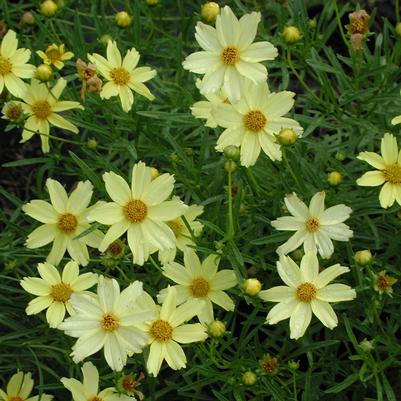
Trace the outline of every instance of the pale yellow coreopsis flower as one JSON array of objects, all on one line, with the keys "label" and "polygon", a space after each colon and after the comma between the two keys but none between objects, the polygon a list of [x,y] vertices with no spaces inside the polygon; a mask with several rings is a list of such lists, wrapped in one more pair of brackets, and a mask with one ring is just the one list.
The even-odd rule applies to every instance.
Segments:
[{"label": "pale yellow coreopsis flower", "polygon": [[61,70],[64,66],[63,61],[69,60],[75,55],[69,51],[65,52],[65,45],[63,44],[59,45],[53,44],[49,46],[44,52],[40,50],[36,52],[39,56],[44,62],[44,63],[50,65],[54,65],[57,69]]},{"label": "pale yellow coreopsis flower", "polygon": [[103,233],[99,230],[93,230],[83,237],[75,239],[79,234],[91,227],[87,220],[87,215],[90,210],[88,207],[93,193],[93,186],[89,181],[79,182],[77,186],[72,193],[68,196],[63,186],[57,181],[49,178],[46,182],[46,186],[50,196],[51,204],[42,200],[33,200],[26,204],[22,208],[25,213],[43,224],[30,233],[26,242],[26,246],[31,249],[39,248],[53,241],[53,246],[47,258],[47,262],[54,265],[58,265],[67,250],[70,256],[80,264],[84,266],[89,262],[88,246],[97,248],[103,238]]},{"label": "pale yellow coreopsis flower", "polygon": [[37,267],[41,278],[31,277],[25,277],[19,282],[26,292],[36,295],[38,297],[30,301],[26,309],[27,315],[37,314],[47,308],[46,317],[50,327],[55,328],[61,323],[65,316],[66,311],[72,316],[75,312],[70,302],[71,295],[81,293],[97,283],[97,275],[90,272],[79,275],[79,265],[74,261],[70,261],[65,266],[61,276],[56,267],[48,263],[39,263]]},{"label": "pale yellow coreopsis flower", "polygon": [[65,388],[66,388],[70,391],[74,401],[135,401],[135,397],[129,397],[122,394],[117,394],[117,390],[113,387],[109,387],[103,390],[99,391],[99,373],[95,365],[91,362],[85,362],[82,367],[83,381],[81,382],[74,378],[68,378],[64,377],[60,379]]},{"label": "pale yellow coreopsis flower", "polygon": [[73,294],[70,301],[76,313],[57,326],[67,334],[78,339],[74,345],[71,355],[75,363],[79,362],[103,348],[106,361],[112,370],[121,371],[127,362],[127,357],[141,352],[149,338],[147,333],[136,326],[146,321],[154,319],[156,314],[152,308],[138,304],[140,298],[147,295],[142,288],[142,282],[136,281],[130,284],[127,288],[120,292],[119,284],[115,279],[111,279],[100,276],[96,295],[78,294]]},{"label": "pale yellow coreopsis flower", "polygon": [[272,160],[281,160],[282,156],[280,145],[276,137],[283,128],[290,128],[299,135],[304,131],[297,121],[282,116],[289,112],[294,104],[294,92],[284,91],[271,93],[266,82],[256,85],[251,83],[244,85],[244,95],[237,104],[220,104],[212,109],[212,116],[218,125],[226,128],[218,139],[215,149],[221,152],[229,145],[240,146],[240,157],[241,165],[248,167],[255,164],[261,150]]},{"label": "pale yellow coreopsis flower", "polygon": [[131,110],[134,100],[133,92],[136,92],[150,100],[155,99],[149,90],[143,83],[150,80],[156,75],[156,71],[148,67],[136,67],[140,59],[140,55],[136,49],[132,48],[128,50],[123,60],[115,41],[109,40],[107,47],[107,59],[98,54],[88,54],[89,61],[96,65],[99,72],[108,82],[101,89],[100,96],[105,99],[115,96],[119,96],[123,110],[127,112]]},{"label": "pale yellow coreopsis flower", "polygon": [[260,11],[244,15],[239,21],[236,17],[229,6],[225,6],[216,20],[216,28],[197,22],[195,38],[204,51],[196,52],[188,56],[183,63],[184,68],[198,74],[204,74],[201,85],[201,93],[206,94],[223,89],[231,103],[236,103],[240,100],[244,93],[241,85],[243,81],[251,81],[256,84],[267,80],[267,68],[259,62],[266,60],[272,60],[277,57],[278,51],[271,43],[266,41],[253,43],[261,17]]},{"label": "pale yellow coreopsis flower", "polygon": [[[176,239],[176,245],[173,249],[160,250],[158,255],[161,263],[165,264],[174,260],[178,249],[183,252],[187,249],[196,246],[192,238],[191,233],[188,228],[183,219],[184,217],[194,236],[197,237],[201,234],[203,228],[203,224],[196,220],[199,215],[203,213],[203,206],[195,205],[190,205],[182,216],[174,220],[167,221],[167,225],[172,229]],[[179,197],[173,197],[173,200],[179,200]]]},{"label": "pale yellow coreopsis flower", "polygon": [[169,174],[163,174],[152,180],[152,169],[141,162],[134,165],[132,172],[131,186],[120,176],[112,172],[103,174],[106,190],[113,201],[94,208],[88,216],[90,220],[111,226],[106,233],[104,238],[99,247],[100,252],[104,252],[110,244],[127,232],[128,244],[133,254],[133,262],[142,266],[150,254],[158,250],[166,250],[176,248],[176,238],[173,231],[167,222],[175,220],[185,213],[187,206],[177,198],[168,200],[174,188],[174,177]]},{"label": "pale yellow coreopsis flower", "polygon": [[[207,325],[214,320],[213,303],[228,311],[233,311],[235,306],[233,301],[224,291],[234,287],[237,283],[237,279],[233,270],[228,269],[217,271],[220,260],[219,256],[211,254],[201,263],[197,255],[194,250],[188,248],[184,253],[184,266],[175,262],[168,263],[162,267],[163,274],[179,285],[174,286],[177,293],[176,301],[178,305],[182,304],[190,300],[204,300],[204,306],[197,314],[200,322]],[[164,301],[169,290],[165,289],[159,293],[158,300],[160,302]]]},{"label": "pale yellow coreopsis flower", "polygon": [[189,301],[177,307],[177,301],[176,288],[172,287],[168,287],[166,296],[161,307],[157,306],[149,295],[141,300],[147,307],[151,307],[156,314],[156,318],[139,325],[140,328],[148,333],[149,337],[150,350],[147,362],[147,369],[150,374],[157,377],[164,359],[172,369],[177,370],[185,367],[187,360],[184,352],[182,348],[179,344],[186,344],[205,340],[208,336],[205,331],[205,327],[199,323],[189,324],[183,324],[197,314],[204,306],[203,300],[195,300]]},{"label": "pale yellow coreopsis flower", "polygon": [[28,116],[24,126],[21,143],[28,141],[36,133],[40,134],[43,154],[49,152],[49,138],[50,124],[63,129],[70,131],[74,133],[78,133],[78,128],[66,119],[57,113],[72,109],[83,109],[79,102],[73,101],[58,100],[66,86],[67,82],[64,78],[60,78],[51,90],[46,85],[36,80],[32,80],[31,85],[27,86],[23,99],[21,103],[23,110]]},{"label": "pale yellow coreopsis flower", "polygon": [[329,302],[336,302],[353,300],[356,296],[356,291],[346,284],[328,284],[339,275],[349,272],[349,268],[338,264],[328,267],[319,273],[319,263],[316,254],[309,252],[302,257],[300,268],[290,257],[282,255],[277,263],[278,273],[286,285],[273,288],[259,292],[261,300],[279,303],[270,310],[267,316],[267,323],[272,324],[290,318],[290,338],[297,339],[303,336],[311,321],[312,313],[329,329],[336,327],[338,323],[337,317]]},{"label": "pale yellow coreopsis flower", "polygon": [[26,85],[21,79],[32,78],[35,73],[35,66],[27,63],[31,55],[31,51],[29,49],[21,48],[18,49],[18,41],[16,34],[13,30],[8,30],[7,34],[2,39],[0,47],[0,93],[2,92],[4,87],[13,95],[20,98],[23,97],[26,90]]},{"label": "pale yellow coreopsis flower", "polygon": [[357,158],[366,162],[378,170],[368,172],[357,179],[356,183],[361,186],[378,186],[384,184],[379,195],[379,199],[381,207],[386,208],[391,207],[396,200],[401,207],[401,149],[399,152],[396,137],[389,133],[385,133],[381,141],[381,157],[378,153],[364,151],[360,153]]},{"label": "pale yellow coreopsis flower", "polygon": [[[11,377],[7,385],[6,392],[0,389],[0,401],[39,401],[39,395],[35,396],[29,397],[34,385],[31,372],[26,373],[19,371]],[[42,392],[40,400],[43,401],[50,401],[54,398],[52,395],[44,394]]]},{"label": "pale yellow coreopsis flower", "polygon": [[287,208],[292,216],[283,216],[271,222],[272,226],[278,230],[289,231],[297,231],[284,244],[278,247],[276,251],[279,255],[286,254],[294,250],[303,244],[305,252],[319,253],[323,258],[330,258],[334,251],[334,246],[332,240],[343,241],[348,241],[353,235],[353,231],[343,222],[349,218],[352,209],[344,204],[340,204],[326,209],[324,204],[326,192],[322,191],[315,194],[312,198],[308,208],[298,197],[295,193],[287,195],[284,200]]}]

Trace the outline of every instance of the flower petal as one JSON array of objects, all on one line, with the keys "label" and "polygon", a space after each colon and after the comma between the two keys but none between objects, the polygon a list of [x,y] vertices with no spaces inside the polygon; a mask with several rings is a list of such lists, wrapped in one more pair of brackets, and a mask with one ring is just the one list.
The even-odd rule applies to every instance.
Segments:
[{"label": "flower petal", "polygon": [[354,289],[347,285],[341,284],[331,284],[319,289],[319,290],[316,296],[318,300],[329,302],[333,302],[348,301],[352,300],[356,298],[356,293]]},{"label": "flower petal", "polygon": [[299,302],[297,306],[291,315],[290,320],[290,332],[291,330],[290,337],[292,339],[297,339],[303,336],[305,332],[311,321],[312,313],[311,307],[309,303]]},{"label": "flower petal", "polygon": [[312,300],[311,305],[312,311],[317,318],[322,322],[322,324],[330,329],[332,329],[338,325],[338,320],[336,315],[333,309],[329,303],[318,300]]}]

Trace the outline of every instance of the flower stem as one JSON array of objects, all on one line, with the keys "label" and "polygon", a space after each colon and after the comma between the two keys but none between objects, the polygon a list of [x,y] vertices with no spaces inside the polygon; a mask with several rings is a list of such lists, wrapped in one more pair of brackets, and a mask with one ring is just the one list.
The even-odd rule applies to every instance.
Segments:
[{"label": "flower stem", "polygon": [[230,170],[228,173],[228,214],[227,218],[228,218],[227,232],[227,236],[228,240],[232,240],[234,235],[234,230],[233,213],[233,209],[232,188],[232,173]]}]

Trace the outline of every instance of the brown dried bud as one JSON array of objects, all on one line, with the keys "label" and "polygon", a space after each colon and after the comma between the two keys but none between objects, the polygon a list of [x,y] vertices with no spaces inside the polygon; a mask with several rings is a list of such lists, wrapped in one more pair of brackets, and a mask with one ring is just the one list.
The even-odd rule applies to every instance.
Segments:
[{"label": "brown dried bud", "polygon": [[87,80],[88,90],[91,93],[98,93],[101,91],[103,82],[102,81],[96,74],[95,76],[94,76]]},{"label": "brown dried bud", "polygon": [[349,14],[349,16],[350,24],[346,26],[347,30],[350,35],[356,34],[360,34],[365,35],[368,33],[368,25],[369,19],[370,17],[366,11],[362,9]]}]

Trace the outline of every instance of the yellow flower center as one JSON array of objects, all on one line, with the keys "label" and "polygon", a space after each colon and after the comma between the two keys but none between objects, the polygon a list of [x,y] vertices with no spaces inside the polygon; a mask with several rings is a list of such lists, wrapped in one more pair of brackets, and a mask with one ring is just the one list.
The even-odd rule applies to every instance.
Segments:
[{"label": "yellow flower center", "polygon": [[210,289],[210,286],[208,281],[202,277],[198,277],[193,280],[190,286],[190,290],[193,296],[196,297],[206,297]]},{"label": "yellow flower center", "polygon": [[19,396],[10,396],[12,397],[8,397],[8,401],[25,401]]},{"label": "yellow flower center", "polygon": [[307,230],[308,231],[312,233],[318,230],[320,226],[319,220],[318,219],[314,217],[311,217],[305,221],[305,226]]},{"label": "yellow flower center", "polygon": [[150,326],[149,334],[158,342],[166,342],[172,339],[173,329],[173,327],[167,321],[161,320],[155,320],[157,321],[153,322],[151,328]]},{"label": "yellow flower center", "polygon": [[146,217],[147,215],[148,209],[145,203],[140,200],[134,199],[127,203],[123,208],[123,212],[125,216],[130,222],[135,223],[139,223],[143,221]]},{"label": "yellow flower center", "polygon": [[299,285],[296,290],[296,295],[299,300],[303,302],[308,302],[312,301],[315,297],[317,292],[317,289],[314,284],[307,282],[306,282]]},{"label": "yellow flower center", "polygon": [[221,58],[223,63],[227,65],[234,65],[240,58],[240,52],[238,48],[234,46],[226,46],[228,47],[224,48],[222,53],[221,54]]},{"label": "yellow flower center", "polygon": [[103,398],[102,398],[98,396],[95,396],[88,401],[104,401]]},{"label": "yellow flower center", "polygon": [[8,58],[5,58],[0,56],[0,75],[4,75],[9,74],[12,70],[12,65]]},{"label": "yellow flower center", "polygon": [[392,184],[401,184],[401,166],[397,163],[386,167],[387,168],[383,170],[383,175],[384,173],[385,180]]},{"label": "yellow flower center", "polygon": [[106,331],[107,331],[111,332],[115,330],[120,326],[119,319],[119,318],[112,313],[108,312],[109,313],[104,314],[101,324],[101,327]]},{"label": "yellow flower center", "polygon": [[183,225],[180,220],[181,219],[177,219],[175,220],[166,222],[168,223],[166,224],[170,227],[174,234],[177,239],[181,234],[183,229]]},{"label": "yellow flower center", "polygon": [[51,106],[48,101],[44,100],[40,100],[35,102],[32,106],[32,111],[33,113],[37,118],[42,120],[46,120],[51,113],[52,111]]},{"label": "yellow flower center", "polygon": [[129,82],[130,78],[130,75],[128,71],[121,67],[117,68],[115,68],[111,70],[110,75],[112,79],[116,85],[125,85]]},{"label": "yellow flower center", "polygon": [[53,48],[46,50],[46,52],[45,53],[49,60],[52,64],[60,60],[61,60],[62,56],[58,48]]},{"label": "yellow flower center", "polygon": [[62,282],[59,283],[51,287],[52,289],[50,294],[55,301],[66,303],[69,300],[73,291],[70,285],[66,283]]},{"label": "yellow flower center", "polygon": [[260,111],[256,110],[253,110],[248,112],[248,113],[244,115],[244,124],[247,129],[253,132],[258,132],[264,128],[267,122],[267,119],[264,114]]},{"label": "yellow flower center", "polygon": [[78,224],[77,218],[72,214],[70,213],[65,213],[60,216],[58,220],[57,226],[59,230],[65,233],[69,234],[75,231],[76,228]]}]

